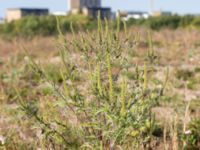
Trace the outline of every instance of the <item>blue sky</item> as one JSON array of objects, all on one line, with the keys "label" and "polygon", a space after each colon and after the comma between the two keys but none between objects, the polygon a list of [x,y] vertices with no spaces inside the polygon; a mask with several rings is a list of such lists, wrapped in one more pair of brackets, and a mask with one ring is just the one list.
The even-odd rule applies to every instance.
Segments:
[{"label": "blue sky", "polygon": [[[67,0],[0,0],[0,17],[4,17],[6,8],[19,7],[34,7],[49,8],[51,12],[52,11],[67,11],[68,6],[66,5],[68,4]],[[163,10],[175,12],[182,14],[189,13],[199,13],[200,15],[200,1],[198,0],[154,0],[155,2],[154,9],[157,10]],[[112,7],[112,10],[116,10],[120,9],[125,10],[136,10],[149,11],[150,5],[150,0],[102,0],[103,6],[108,6]]]}]

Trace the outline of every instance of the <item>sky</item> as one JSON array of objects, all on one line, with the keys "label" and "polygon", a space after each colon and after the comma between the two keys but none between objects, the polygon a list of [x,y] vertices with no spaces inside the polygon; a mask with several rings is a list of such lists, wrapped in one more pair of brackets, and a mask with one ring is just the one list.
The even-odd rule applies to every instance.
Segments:
[{"label": "sky", "polygon": [[[30,7],[49,8],[51,12],[56,11],[67,11],[68,9],[68,0],[17,0],[0,0],[0,16],[1,18],[5,16],[5,12],[7,8]],[[200,14],[200,10],[199,8],[200,4],[200,0],[154,0],[154,10],[159,10],[170,11],[181,14],[186,14],[191,13]],[[150,0],[102,0],[102,2],[103,6],[107,7],[111,7],[113,11],[119,10],[123,10],[144,11],[149,11],[150,9]]]}]

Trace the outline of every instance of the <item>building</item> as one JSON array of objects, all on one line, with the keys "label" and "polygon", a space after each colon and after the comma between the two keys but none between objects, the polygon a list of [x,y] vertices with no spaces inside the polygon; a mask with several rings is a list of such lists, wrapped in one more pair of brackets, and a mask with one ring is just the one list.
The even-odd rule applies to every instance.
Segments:
[{"label": "building", "polygon": [[3,24],[4,23],[4,19],[0,17],[0,24]]},{"label": "building", "polygon": [[70,4],[69,3],[70,9],[70,13],[73,14],[83,14],[87,16],[94,17],[92,18],[97,18],[99,12],[100,14],[102,19],[107,18],[109,19],[111,16],[111,8],[106,8],[101,6],[101,0],[69,0]]},{"label": "building", "polygon": [[12,9],[7,9],[6,14],[6,21],[9,22],[20,19],[26,16],[37,15],[35,16],[47,15],[49,14],[49,10],[48,9],[44,9],[30,8],[10,8]]},{"label": "building", "polygon": [[110,8],[106,8],[94,7],[87,7],[89,8],[84,8],[82,9],[82,13],[87,16],[89,16],[93,18],[97,19],[97,18],[100,12],[101,19],[103,19],[107,18],[107,19],[111,18],[111,9]]},{"label": "building", "polygon": [[57,11],[53,12],[51,12],[50,15],[57,16],[66,16],[67,14],[67,12]]},{"label": "building", "polygon": [[118,11],[116,15],[116,16],[121,18],[122,20],[127,21],[130,19],[143,19],[141,18],[146,19],[150,17],[148,16],[150,16],[148,12],[134,11]]},{"label": "building", "polygon": [[164,16],[172,16],[173,15],[172,12],[168,11],[153,11],[151,14],[151,16],[155,17]]},{"label": "building", "polygon": [[70,10],[74,10],[73,11],[77,10],[78,12],[79,9],[86,8],[100,8],[101,6],[101,0],[72,0],[68,1],[70,2],[69,6],[70,4]]}]

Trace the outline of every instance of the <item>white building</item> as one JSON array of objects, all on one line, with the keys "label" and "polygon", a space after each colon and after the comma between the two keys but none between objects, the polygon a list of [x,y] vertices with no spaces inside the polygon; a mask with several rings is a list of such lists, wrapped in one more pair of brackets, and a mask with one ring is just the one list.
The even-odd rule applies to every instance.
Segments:
[{"label": "white building", "polygon": [[57,11],[53,12],[51,12],[50,15],[59,16],[66,16],[67,14],[67,12]]},{"label": "white building", "polygon": [[150,16],[148,12],[134,11],[118,11],[116,15],[116,16],[121,18],[122,20],[127,21],[130,19],[143,19],[141,18],[146,19],[150,17],[148,16]]}]

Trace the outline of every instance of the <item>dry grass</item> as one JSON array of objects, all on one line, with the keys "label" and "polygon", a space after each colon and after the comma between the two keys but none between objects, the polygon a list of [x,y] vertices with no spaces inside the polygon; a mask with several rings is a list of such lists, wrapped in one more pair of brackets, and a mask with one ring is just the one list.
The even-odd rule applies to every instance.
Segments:
[{"label": "dry grass", "polygon": [[[162,81],[164,80],[167,66],[169,69],[169,80],[166,87],[167,90],[165,94],[166,95],[160,103],[158,107],[154,108],[154,112],[156,113],[156,118],[161,122],[166,122],[173,120],[175,112],[178,114],[180,120],[186,116],[185,111],[193,117],[200,117],[199,109],[200,105],[200,79],[199,81],[200,73],[197,68],[200,68],[200,32],[195,30],[178,29],[174,31],[168,29],[152,33],[152,37],[154,44],[154,48],[157,58],[157,62],[154,68],[148,72],[152,80],[149,84],[154,83],[159,87]],[[24,119],[22,114],[18,112],[19,106],[15,103],[16,98],[11,91],[12,84],[8,81],[11,76],[23,68],[23,65],[26,60],[24,49],[28,50],[36,61],[38,61],[44,65],[59,65],[61,61],[57,48],[57,39],[54,37],[37,37],[33,39],[17,39],[10,41],[0,39],[0,75],[2,80],[0,82],[0,104],[1,102],[0,110],[0,136],[6,137],[9,142],[9,138],[25,149],[31,142],[33,147],[39,144],[41,148],[43,143],[39,140],[34,140],[37,135],[34,131],[40,131],[29,127],[34,122]],[[146,56],[148,48],[148,44],[147,40],[148,36],[146,29],[138,28],[133,28],[128,32],[131,34],[139,33],[140,39],[132,49],[126,49],[125,53],[133,66],[128,68],[129,73],[128,77],[133,77],[133,70],[135,70],[135,65],[143,66]],[[22,79],[20,82],[23,88],[30,87],[31,93],[29,90],[27,97],[30,98],[39,98],[41,102],[42,108],[49,107],[50,112],[52,108],[49,104],[54,97],[50,97],[42,93],[38,93],[37,88],[41,89],[45,87],[45,92],[51,92],[46,89],[49,86],[45,84],[35,85],[31,78],[32,76],[28,75],[29,79]],[[178,149],[178,127],[180,122],[176,122],[178,118],[175,118],[176,121],[172,122],[171,126],[164,127],[164,134],[160,141],[164,141],[164,146],[162,142],[156,149],[162,149],[166,148],[176,150]],[[77,66],[82,66],[83,63],[79,53],[74,50],[73,57],[70,59],[77,61]],[[195,74],[188,77],[187,72],[181,72],[180,78],[177,77],[177,70],[182,70],[191,71]],[[118,74],[120,70],[117,65],[112,68],[113,74]],[[168,133],[169,128],[174,131],[169,141]],[[65,36],[69,40],[73,39],[71,34]],[[183,122],[185,132],[188,128],[187,124]],[[73,116],[69,120],[74,123],[76,120]],[[88,84],[83,87],[79,87],[84,90],[87,89]],[[187,100],[191,101],[189,106],[185,109],[187,105]],[[47,120],[50,118],[49,114],[45,114]],[[85,79],[83,78],[76,83],[80,83]],[[185,81],[181,76],[186,76]],[[122,32],[122,39],[124,36]]]}]

